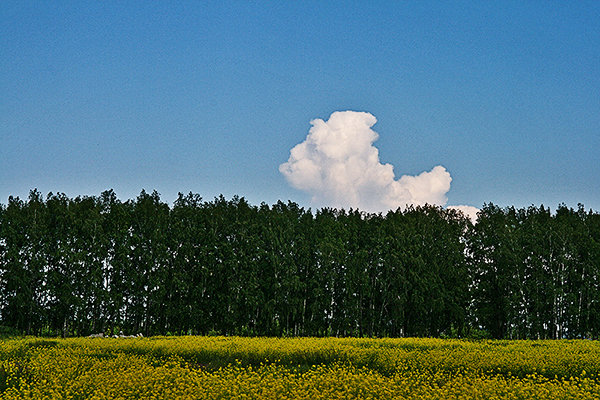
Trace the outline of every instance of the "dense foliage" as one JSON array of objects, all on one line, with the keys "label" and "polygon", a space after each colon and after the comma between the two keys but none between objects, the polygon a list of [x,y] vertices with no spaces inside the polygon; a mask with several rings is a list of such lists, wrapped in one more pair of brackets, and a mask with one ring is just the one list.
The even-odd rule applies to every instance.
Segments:
[{"label": "dense foliage", "polygon": [[542,206],[518,209],[485,205],[475,226],[458,211],[429,206],[415,207],[377,215],[345,210],[321,209],[314,213],[291,202],[253,206],[242,198],[203,200],[197,194],[181,195],[170,207],[155,193],[142,192],[135,200],[121,201],[109,190],[97,197],[69,198],[62,194],[50,194],[44,199],[38,191],[32,191],[28,199],[9,198],[8,204],[0,206],[0,329],[27,334],[86,335],[97,331],[154,334],[205,334],[293,336],[461,336],[483,334],[498,338],[579,338],[600,336],[600,213],[562,206],[554,213]]},{"label": "dense foliage", "polygon": [[124,339],[75,338],[47,340],[34,338],[0,341],[0,400],[46,399],[313,399],[596,399],[600,397],[600,344],[596,341],[474,341],[433,339],[285,338],[196,337],[195,336]]}]

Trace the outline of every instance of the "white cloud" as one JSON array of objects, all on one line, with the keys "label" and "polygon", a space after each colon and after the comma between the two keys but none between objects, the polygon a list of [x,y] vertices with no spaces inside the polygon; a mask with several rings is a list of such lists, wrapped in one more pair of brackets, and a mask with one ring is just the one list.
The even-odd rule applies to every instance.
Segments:
[{"label": "white cloud", "polygon": [[477,214],[480,210],[481,209],[472,206],[466,205],[457,205],[455,206],[449,206],[446,208],[451,209],[455,209],[461,211],[466,217],[470,218],[474,224],[477,220]]},{"label": "white cloud", "polygon": [[405,175],[396,180],[393,166],[389,164],[382,164],[379,159],[379,151],[373,144],[378,138],[378,134],[370,128],[378,121],[372,114],[364,112],[344,111],[333,113],[327,122],[319,118],[310,122],[312,126],[305,141],[291,149],[289,160],[278,167],[280,171],[292,186],[310,194],[315,205],[343,208],[357,208],[371,212],[384,212],[411,204],[418,205],[431,204],[445,206],[452,178],[444,166],[436,166],[430,171],[423,172],[416,176]]}]

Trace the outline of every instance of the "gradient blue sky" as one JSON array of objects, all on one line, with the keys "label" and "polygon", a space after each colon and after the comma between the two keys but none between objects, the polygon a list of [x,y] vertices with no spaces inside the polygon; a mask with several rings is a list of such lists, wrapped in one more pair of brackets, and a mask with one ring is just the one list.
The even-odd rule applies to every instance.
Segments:
[{"label": "gradient blue sky", "polygon": [[208,200],[220,194],[245,196],[252,204],[289,199],[310,207],[310,196],[289,186],[277,167],[288,159],[290,149],[306,138],[312,118],[327,118],[336,110],[366,111],[376,115],[380,161],[393,164],[396,175],[417,174],[441,163],[453,177],[447,203],[481,206],[486,202],[514,206],[582,204],[600,211],[600,2],[521,1],[483,2],[312,2],[163,2],[5,1],[0,3],[0,203],[6,204],[9,195],[27,197],[30,188],[76,195],[95,195],[112,187],[121,199],[137,197],[141,189],[156,190],[171,203],[179,192],[193,191]]}]

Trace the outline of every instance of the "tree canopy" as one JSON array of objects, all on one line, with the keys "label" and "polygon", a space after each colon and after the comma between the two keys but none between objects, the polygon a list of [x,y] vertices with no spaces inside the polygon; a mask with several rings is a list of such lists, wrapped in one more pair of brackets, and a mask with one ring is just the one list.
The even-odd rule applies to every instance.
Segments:
[{"label": "tree canopy", "polygon": [[384,214],[368,214],[355,210],[320,209],[313,213],[292,202],[256,206],[239,197],[204,200],[197,194],[180,195],[171,207],[160,199],[159,194],[142,192],[135,200],[120,201],[111,189],[96,196],[69,198],[62,193],[43,195],[34,189],[26,200],[10,197],[7,205],[0,205],[0,324],[24,334],[85,335],[104,331],[152,334],[296,335],[313,336],[467,336],[482,332],[496,338],[576,338],[600,336],[600,215],[579,205],[577,210],[562,205],[553,213],[543,206],[521,209],[485,204],[475,224],[459,212],[434,206],[409,207]]}]

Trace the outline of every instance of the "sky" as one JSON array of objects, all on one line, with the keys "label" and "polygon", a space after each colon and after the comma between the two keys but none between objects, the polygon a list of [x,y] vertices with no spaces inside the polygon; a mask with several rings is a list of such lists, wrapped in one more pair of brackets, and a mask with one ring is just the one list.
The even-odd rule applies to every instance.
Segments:
[{"label": "sky", "polygon": [[541,204],[554,208],[561,203],[600,210],[600,3],[547,1],[463,2],[331,1],[274,2],[36,1],[0,1],[0,203],[6,204],[10,195],[26,198],[31,189],[74,196],[97,195],[111,187],[122,200],[136,197],[142,189],[158,191],[169,204],[181,193],[194,192],[205,198],[242,196],[254,204],[291,200],[305,207],[342,206],[376,210],[409,202],[481,207],[485,203],[521,207]]}]

